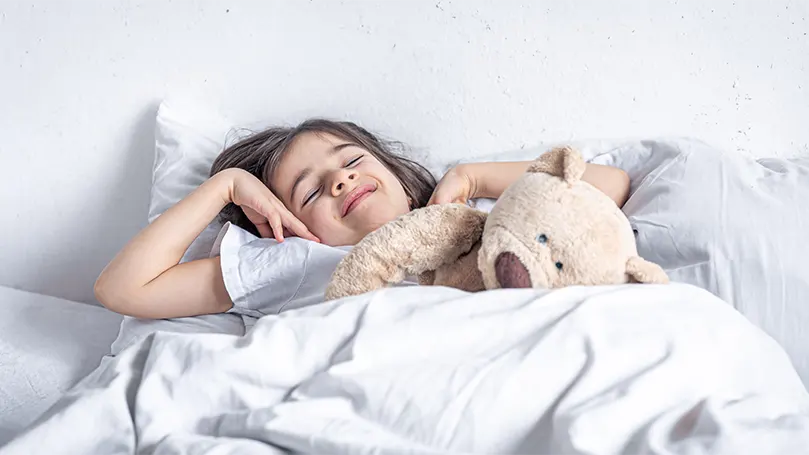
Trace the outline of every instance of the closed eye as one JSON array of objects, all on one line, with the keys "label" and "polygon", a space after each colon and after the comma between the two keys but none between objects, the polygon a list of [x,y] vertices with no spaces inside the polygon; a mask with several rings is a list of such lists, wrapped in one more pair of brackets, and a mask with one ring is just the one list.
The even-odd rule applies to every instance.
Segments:
[{"label": "closed eye", "polygon": [[304,200],[302,204],[304,206],[306,205],[313,200],[320,191],[322,188],[322,186],[315,188],[305,195]]},{"label": "closed eye", "polygon": [[347,162],[344,167],[350,167],[355,165],[362,159],[362,155],[359,156],[354,158]]}]

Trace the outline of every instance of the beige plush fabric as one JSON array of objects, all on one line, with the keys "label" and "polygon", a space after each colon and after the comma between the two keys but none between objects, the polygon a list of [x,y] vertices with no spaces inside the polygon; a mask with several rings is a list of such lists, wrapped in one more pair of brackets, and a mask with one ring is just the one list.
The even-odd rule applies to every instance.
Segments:
[{"label": "beige plush fabric", "polygon": [[[627,218],[616,204],[606,195],[591,185],[581,180],[586,164],[579,153],[568,147],[561,147],[542,155],[528,170],[525,176],[510,186],[495,205],[486,222],[478,262],[485,285],[489,289],[503,287],[534,287],[553,288],[572,285],[618,284],[630,281],[630,275],[641,281],[665,282],[665,274],[658,266],[645,261],[633,261],[634,268],[626,267],[630,258],[638,258],[633,232]],[[513,279],[524,275],[529,276],[529,283]]]},{"label": "beige plush fabric", "polygon": [[460,204],[435,205],[410,212],[365,237],[339,264],[326,291],[327,300],[359,294],[402,281],[406,275],[419,275],[420,283],[449,286],[469,291],[507,287],[532,287],[553,288],[572,285],[616,284],[630,282],[665,283],[669,280],[661,267],[638,257],[632,230],[626,217],[611,199],[593,186],[581,180],[586,164],[578,152],[568,147],[561,147],[542,155],[528,169],[525,175],[509,187],[499,199],[489,215]]},{"label": "beige plush fabric", "polygon": [[[413,211],[385,225],[363,238],[338,265],[326,290],[325,297],[330,300],[349,295],[356,295],[400,282],[408,275],[421,275],[426,272],[435,271],[427,274],[440,279],[433,284],[442,284],[447,272],[439,269],[448,263],[450,271],[456,269],[456,262],[473,248],[480,240],[487,213],[472,209],[462,204],[432,205]],[[460,260],[463,267],[474,267],[476,258]],[[461,283],[468,280],[449,277],[452,283]]]}]

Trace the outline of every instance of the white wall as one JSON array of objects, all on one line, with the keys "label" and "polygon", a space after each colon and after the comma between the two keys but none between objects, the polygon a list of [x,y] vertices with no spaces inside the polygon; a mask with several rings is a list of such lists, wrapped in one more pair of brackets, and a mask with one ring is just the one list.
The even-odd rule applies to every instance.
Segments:
[{"label": "white wall", "polygon": [[173,1],[52,0],[0,2],[0,154],[3,172],[0,187],[0,284],[91,303],[93,281],[103,266],[145,222],[152,160],[153,119],[158,101],[169,92],[184,91],[206,96],[238,121],[293,122],[311,114],[344,117],[418,146],[455,156],[491,152],[549,140],[670,134],[695,136],[729,149],[761,156],[809,154],[809,8],[806,0],[738,1],[539,1]]}]

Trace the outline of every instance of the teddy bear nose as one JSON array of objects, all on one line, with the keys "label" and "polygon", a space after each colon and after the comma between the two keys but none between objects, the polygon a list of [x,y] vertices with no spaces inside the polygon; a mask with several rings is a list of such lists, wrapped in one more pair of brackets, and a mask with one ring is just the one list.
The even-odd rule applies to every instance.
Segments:
[{"label": "teddy bear nose", "polygon": [[502,288],[528,288],[532,287],[529,273],[527,269],[515,254],[511,252],[503,252],[498,255],[495,262],[495,274],[498,282]]}]

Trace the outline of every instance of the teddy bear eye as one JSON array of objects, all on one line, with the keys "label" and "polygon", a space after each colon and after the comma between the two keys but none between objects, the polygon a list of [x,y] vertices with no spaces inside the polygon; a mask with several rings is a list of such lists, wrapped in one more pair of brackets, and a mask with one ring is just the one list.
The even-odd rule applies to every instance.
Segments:
[{"label": "teddy bear eye", "polygon": [[548,239],[547,240],[547,236],[544,234],[540,234],[536,236],[536,241],[540,243],[541,244],[546,244]]},{"label": "teddy bear eye", "polygon": [[560,262],[556,262],[555,265],[558,270],[562,270],[563,268],[563,264]]}]

